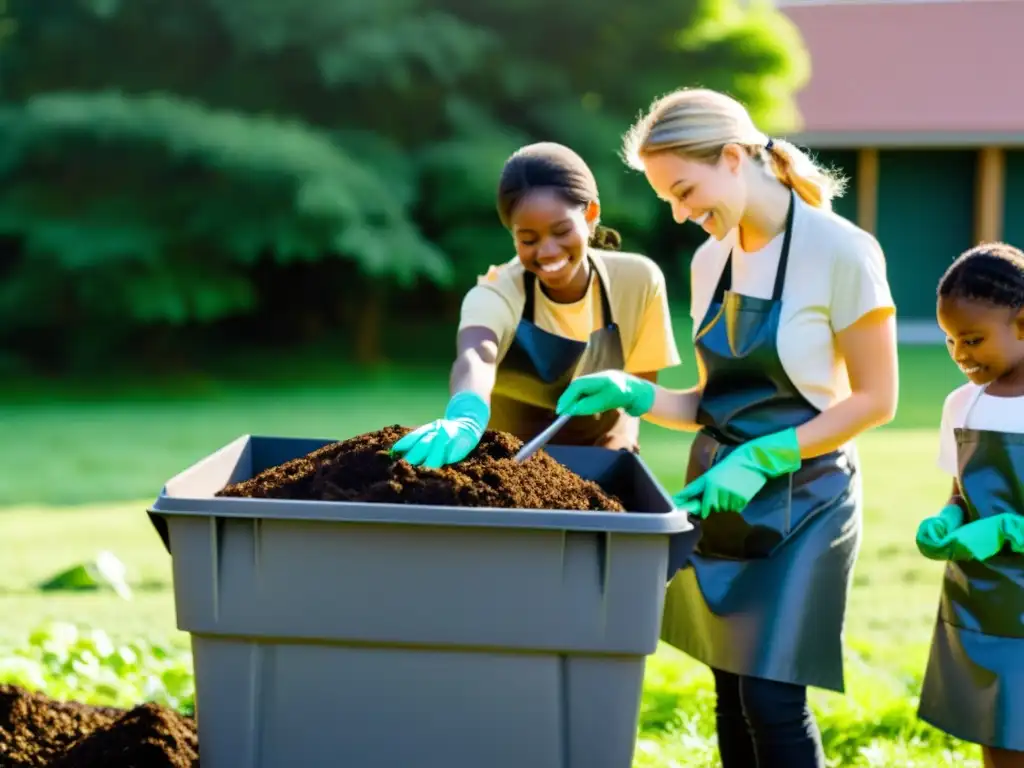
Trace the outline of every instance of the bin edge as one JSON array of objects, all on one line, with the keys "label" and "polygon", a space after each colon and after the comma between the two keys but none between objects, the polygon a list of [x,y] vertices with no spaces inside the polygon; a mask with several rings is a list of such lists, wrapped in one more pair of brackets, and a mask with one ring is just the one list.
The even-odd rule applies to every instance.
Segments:
[{"label": "bin edge", "polygon": [[380,523],[428,526],[590,531],[642,535],[672,535],[692,530],[693,526],[686,512],[678,510],[661,513],[628,512],[624,513],[496,508],[492,507],[458,507],[396,504],[282,500],[227,497],[213,498],[168,497],[162,492],[147,509],[150,514],[165,517],[192,517],[376,524]]}]

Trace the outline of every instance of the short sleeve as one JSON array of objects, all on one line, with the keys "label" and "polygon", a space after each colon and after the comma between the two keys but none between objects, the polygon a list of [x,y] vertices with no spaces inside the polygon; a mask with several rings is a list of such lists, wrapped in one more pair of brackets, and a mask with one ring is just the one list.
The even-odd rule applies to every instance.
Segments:
[{"label": "short sleeve", "polygon": [[894,303],[887,277],[884,254],[876,239],[868,233],[858,230],[859,237],[851,238],[836,250],[832,276],[830,314],[831,326],[836,333],[843,330],[871,311],[882,308],[894,308]]},{"label": "short sleeve", "polygon": [[939,448],[937,462],[939,469],[953,477],[957,476],[959,471],[956,445],[955,428],[962,426],[963,413],[962,413],[965,390],[961,388],[948,395],[944,403],[939,428]]},{"label": "short sleeve", "polygon": [[509,300],[499,291],[490,285],[480,283],[467,292],[462,303],[458,331],[471,327],[483,327],[492,330],[498,338],[500,346],[504,347],[507,341],[514,334],[518,319]]},{"label": "short sleeve", "polygon": [[650,288],[642,316],[637,327],[634,343],[625,365],[625,370],[630,373],[641,373],[658,371],[680,364],[681,360],[676,343],[664,276],[660,268],[652,264],[651,276],[653,281]]}]

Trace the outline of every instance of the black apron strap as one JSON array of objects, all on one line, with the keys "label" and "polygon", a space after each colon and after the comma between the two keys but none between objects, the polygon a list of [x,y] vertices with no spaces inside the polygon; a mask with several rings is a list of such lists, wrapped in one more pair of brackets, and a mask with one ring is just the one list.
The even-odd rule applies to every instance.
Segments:
[{"label": "black apron strap", "polygon": [[524,272],[524,281],[525,301],[522,315],[522,319],[532,323],[534,322],[534,297],[536,277],[533,273],[528,270]]},{"label": "black apron strap", "polygon": [[602,319],[603,327],[611,327],[615,325],[609,298],[609,292],[600,272],[592,260],[591,261],[592,268],[597,273],[602,309]]},{"label": "black apron strap", "polygon": [[789,207],[786,220],[784,237],[780,259],[777,268],[776,276],[772,299],[777,302],[781,300],[786,276],[796,203],[793,191],[791,189]]},{"label": "black apron strap", "polygon": [[[533,324],[535,315],[535,297],[536,275],[527,269],[524,273],[524,282],[525,302],[521,318]],[[597,274],[599,285],[602,310],[602,327],[610,327],[614,325],[614,321],[607,288],[600,272],[592,260],[590,260],[590,268]],[[589,293],[589,281],[587,290]]]},{"label": "black apron strap", "polygon": [[726,290],[731,289],[732,279],[731,263],[732,257],[732,251],[731,249],[713,295],[712,304],[723,304]]},{"label": "black apron strap", "polygon": [[[781,301],[787,270],[795,207],[794,192],[790,191],[790,204],[788,209],[784,233],[784,238],[779,262],[777,268],[772,297],[772,301]],[[713,295],[712,303],[721,304],[724,300],[725,291],[732,288],[732,258],[733,252],[731,249]]]}]

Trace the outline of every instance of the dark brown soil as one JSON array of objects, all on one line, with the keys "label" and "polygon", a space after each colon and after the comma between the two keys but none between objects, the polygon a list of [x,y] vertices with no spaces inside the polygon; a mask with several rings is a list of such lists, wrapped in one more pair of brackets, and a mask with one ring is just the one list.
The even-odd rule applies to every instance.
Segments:
[{"label": "dark brown soil", "polygon": [[167,709],[150,703],[136,707],[112,723],[95,731],[74,745],[62,756],[50,764],[49,768],[196,768],[199,764],[197,731],[194,722]]},{"label": "dark brown soil", "polygon": [[196,722],[166,708],[147,703],[130,711],[54,700],[44,695],[12,686],[0,685],[0,768],[199,768]]},{"label": "dark brown soil", "polygon": [[597,484],[585,480],[541,450],[521,464],[512,460],[524,443],[508,433],[487,430],[472,453],[462,461],[437,470],[413,466],[389,455],[389,449],[411,429],[395,425],[323,447],[307,455],[268,469],[246,481],[228,486],[219,492],[219,496],[455,506],[624,512],[620,500],[605,493]]}]

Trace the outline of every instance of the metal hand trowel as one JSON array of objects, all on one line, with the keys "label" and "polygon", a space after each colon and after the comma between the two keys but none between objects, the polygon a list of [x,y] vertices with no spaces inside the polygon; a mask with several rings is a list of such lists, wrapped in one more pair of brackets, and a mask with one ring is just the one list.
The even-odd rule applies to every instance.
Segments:
[{"label": "metal hand trowel", "polygon": [[516,462],[523,462],[535,453],[547,443],[573,416],[566,414],[559,417],[549,426],[528,443],[518,452],[514,458]]}]

